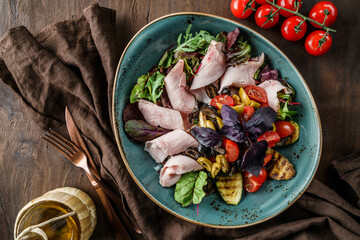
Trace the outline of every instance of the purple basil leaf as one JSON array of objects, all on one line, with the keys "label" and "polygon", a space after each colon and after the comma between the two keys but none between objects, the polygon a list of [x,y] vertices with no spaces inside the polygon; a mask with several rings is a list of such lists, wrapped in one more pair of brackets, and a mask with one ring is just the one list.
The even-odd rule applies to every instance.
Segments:
[{"label": "purple basil leaf", "polygon": [[239,123],[239,116],[237,112],[234,109],[227,105],[223,105],[221,111],[222,120],[224,124],[224,125],[233,126]]},{"label": "purple basil leaf", "polygon": [[240,32],[241,31],[237,28],[236,27],[234,31],[233,31],[228,34],[227,33],[226,42],[226,47],[228,51],[229,51],[229,50],[234,43],[235,43]]},{"label": "purple basil leaf", "polygon": [[125,123],[125,132],[133,139],[142,142],[150,141],[151,140],[170,132],[171,131],[160,127],[156,127],[149,124],[144,121],[140,120],[130,120]]},{"label": "purple basil leaf", "polygon": [[130,120],[145,120],[142,113],[141,112],[138,107],[138,102],[134,102],[136,103],[131,103],[127,104],[123,111],[123,122],[126,122]]},{"label": "purple basil leaf", "polygon": [[192,134],[197,140],[200,144],[205,146],[206,147],[213,147],[221,145],[222,139],[221,135],[217,132],[209,128],[199,127],[194,127],[196,128],[192,128],[191,131]]},{"label": "purple basil leaf", "polygon": [[236,142],[241,143],[247,139],[247,136],[243,129],[242,125],[239,123],[233,126],[224,125],[221,129],[220,132],[229,139]]},{"label": "purple basil leaf", "polygon": [[277,115],[277,114],[272,108],[268,107],[264,107],[255,111],[255,112],[248,122],[245,123],[245,129],[247,132],[250,139],[254,141],[264,133],[272,127],[272,125],[276,119]]},{"label": "purple basil leaf", "polygon": [[277,69],[271,69],[267,64],[264,69],[260,72],[260,78],[261,82],[263,82],[269,80],[278,80],[279,78],[279,74]]},{"label": "purple basil leaf", "polygon": [[267,141],[263,140],[258,142],[253,143],[245,153],[243,158],[242,165],[241,164],[242,169],[258,177],[261,170],[263,166],[265,155],[266,157],[266,152],[268,145]]}]

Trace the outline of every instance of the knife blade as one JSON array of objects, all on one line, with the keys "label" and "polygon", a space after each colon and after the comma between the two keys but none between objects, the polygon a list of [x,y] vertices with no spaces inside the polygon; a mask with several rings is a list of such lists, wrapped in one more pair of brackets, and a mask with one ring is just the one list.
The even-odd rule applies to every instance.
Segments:
[{"label": "knife blade", "polygon": [[[87,176],[94,187],[104,207],[109,219],[115,233],[116,239],[131,239],[126,229],[121,222],[112,206],[110,201],[106,193],[94,180],[91,175],[87,175]],[[66,106],[65,111],[65,118],[67,127],[71,140],[83,150],[87,156],[89,167],[94,175],[101,181],[100,175],[92,158],[88,149],[74,120],[68,108]]]}]

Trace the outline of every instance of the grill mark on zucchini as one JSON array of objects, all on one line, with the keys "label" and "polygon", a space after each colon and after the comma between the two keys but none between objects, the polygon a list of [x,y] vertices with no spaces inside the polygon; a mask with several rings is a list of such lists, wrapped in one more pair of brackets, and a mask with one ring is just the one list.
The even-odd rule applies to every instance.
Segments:
[{"label": "grill mark on zucchini", "polygon": [[241,173],[234,173],[233,175],[229,176],[218,176],[218,180],[216,181],[216,185],[219,192],[221,196],[226,203],[236,205],[240,202],[242,193],[243,186],[242,183],[242,178]]},{"label": "grill mark on zucchini", "polygon": [[272,150],[269,150],[273,156],[275,162],[271,169],[268,172],[268,177],[277,180],[288,180],[293,178],[294,177],[296,173],[293,167],[293,165],[289,162],[290,161],[281,155],[281,154],[276,151],[271,149]]}]

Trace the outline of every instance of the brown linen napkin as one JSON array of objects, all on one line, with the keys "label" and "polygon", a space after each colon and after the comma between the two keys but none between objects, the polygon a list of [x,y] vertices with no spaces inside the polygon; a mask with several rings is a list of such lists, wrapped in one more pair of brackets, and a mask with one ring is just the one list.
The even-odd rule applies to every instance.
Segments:
[{"label": "brown linen napkin", "polygon": [[[153,203],[136,185],[125,168],[116,145],[111,126],[111,103],[113,80],[119,56],[115,43],[115,11],[93,5],[84,10],[83,16],[77,19],[52,24],[34,36],[24,27],[19,27],[9,30],[0,40],[0,79],[14,90],[23,101],[35,122],[45,131],[50,127],[65,133],[64,107],[68,106],[86,139],[87,143],[104,179],[124,193],[128,204],[145,237],[149,239],[314,239],[360,239],[360,206],[353,206],[332,190],[315,179],[303,196],[290,208],[275,218],[252,227],[230,230],[206,228],[186,222],[171,215]],[[360,197],[360,163],[358,153],[333,162],[341,178],[348,183]]]}]

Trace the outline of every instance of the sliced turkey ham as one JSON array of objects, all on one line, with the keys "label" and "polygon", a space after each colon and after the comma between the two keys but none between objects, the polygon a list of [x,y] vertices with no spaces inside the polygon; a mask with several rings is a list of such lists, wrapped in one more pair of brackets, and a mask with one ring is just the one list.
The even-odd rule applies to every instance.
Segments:
[{"label": "sliced turkey ham", "polygon": [[191,85],[190,90],[193,90],[201,88],[214,82],[222,76],[226,69],[226,57],[223,52],[224,48],[224,43],[220,42],[217,42],[213,40],[210,45],[208,50],[201,63],[200,69],[196,74]]},{"label": "sliced turkey ham", "polygon": [[189,92],[185,89],[186,83],[186,74],[183,70],[184,66],[184,60],[180,59],[178,62],[165,78],[164,80],[167,93],[171,103],[172,108],[186,114],[190,114],[194,110],[196,102],[194,96]]},{"label": "sliced turkey ham", "polygon": [[287,92],[288,94],[286,87],[282,85],[279,81],[275,80],[269,80],[257,85],[262,88],[266,91],[268,102],[269,107],[273,108],[276,112],[278,112],[280,105],[279,106],[279,101],[277,95],[278,92],[284,90],[286,94]]},{"label": "sliced turkey ham", "polygon": [[172,109],[161,107],[151,102],[146,100],[140,99],[138,105],[138,107],[145,119],[150,125],[164,127],[162,128],[171,129],[173,130],[178,129],[185,130],[183,118],[179,111],[174,110]]},{"label": "sliced turkey ham", "polygon": [[151,141],[145,142],[145,150],[148,151],[157,163],[162,163],[167,156],[171,156],[185,151],[187,148],[191,147],[198,148],[198,142],[189,134],[182,130],[175,130],[166,134]]},{"label": "sliced turkey ham", "polygon": [[178,155],[170,158],[165,164],[161,170],[160,173],[159,181],[161,186],[166,187],[170,187],[175,184],[180,179],[181,175],[188,172],[202,170],[203,168],[197,161],[189,157],[182,155]]},{"label": "sliced turkey ham", "polygon": [[224,88],[232,86],[238,88],[242,87],[245,87],[249,85],[255,85],[255,81],[253,77],[254,77],[255,73],[258,69],[264,62],[264,53],[261,54],[261,55],[248,61],[244,63],[232,66],[229,66],[226,70],[220,81],[220,87],[219,94]]}]

